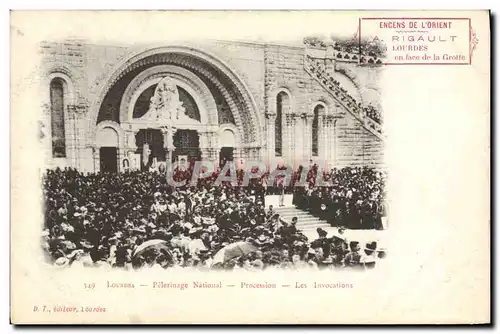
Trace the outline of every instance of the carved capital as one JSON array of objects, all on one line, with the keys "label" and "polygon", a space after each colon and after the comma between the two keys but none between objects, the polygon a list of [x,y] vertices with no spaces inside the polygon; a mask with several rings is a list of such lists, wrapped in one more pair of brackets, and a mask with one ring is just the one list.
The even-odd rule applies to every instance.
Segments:
[{"label": "carved capital", "polygon": [[87,113],[88,109],[88,104],[83,103],[76,105],[76,112],[80,114],[84,114]]},{"label": "carved capital", "polygon": [[42,110],[43,114],[48,115],[50,115],[51,111],[51,108],[49,104],[45,103],[43,104],[42,105]]},{"label": "carved capital", "polygon": [[68,114],[69,114],[76,117],[82,115],[86,113],[88,109],[88,106],[85,104],[80,104],[76,105],[70,104],[72,105],[67,105],[67,109],[66,107]]},{"label": "carved capital", "polygon": [[70,113],[75,113],[77,108],[76,109],[76,105],[67,105],[67,112]]},{"label": "carved capital", "polygon": [[327,123],[330,125],[336,125],[337,120],[338,118],[333,115],[327,115]]},{"label": "carved capital", "polygon": [[267,119],[272,120],[276,118],[276,113],[269,112],[268,111],[265,115]]}]

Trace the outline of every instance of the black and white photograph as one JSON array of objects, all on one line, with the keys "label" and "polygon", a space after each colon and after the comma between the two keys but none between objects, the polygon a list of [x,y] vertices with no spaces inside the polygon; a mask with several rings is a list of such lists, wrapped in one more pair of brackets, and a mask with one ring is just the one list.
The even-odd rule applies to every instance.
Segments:
[{"label": "black and white photograph", "polygon": [[384,50],[378,44],[361,41],[354,35],[343,39],[313,36],[300,38],[295,45],[289,44],[210,40],[206,41],[183,41],[176,44],[115,46],[111,42],[95,45],[79,39],[40,42],[45,96],[40,138],[46,150],[48,167],[43,176],[44,224],[42,244],[47,261],[57,267],[113,267],[131,270],[147,267],[259,271],[269,267],[287,269],[372,269],[387,256],[383,236],[388,224],[386,217],[383,120],[378,83]]},{"label": "black and white photograph", "polygon": [[489,13],[485,11],[138,11],[12,11],[11,16],[11,250],[11,320],[17,324],[379,324],[487,323],[489,319],[490,269],[489,167],[490,85]]}]

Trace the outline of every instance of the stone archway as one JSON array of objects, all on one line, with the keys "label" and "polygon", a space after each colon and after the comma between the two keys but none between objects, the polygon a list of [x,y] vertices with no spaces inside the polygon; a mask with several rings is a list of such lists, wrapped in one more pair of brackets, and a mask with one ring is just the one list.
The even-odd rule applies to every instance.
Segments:
[{"label": "stone archway", "polygon": [[[259,151],[259,157],[262,144],[262,124],[256,104],[247,86],[234,70],[218,57],[199,49],[188,46],[170,46],[166,47],[158,47],[138,52],[120,63],[107,73],[104,84],[95,85],[92,89],[96,92],[97,96],[90,107],[90,122],[88,132],[88,138],[95,138],[96,126],[98,122],[99,111],[106,96],[119,80],[135,71],[139,73],[157,65],[167,65],[180,67],[194,74],[210,87],[211,93],[215,91],[224,98],[234,118],[235,124],[242,137],[242,143]],[[215,139],[207,138],[210,142]]]},{"label": "stone archway", "polygon": [[201,79],[191,72],[181,67],[172,65],[156,65],[142,72],[133,79],[127,87],[121,101],[120,108],[120,123],[126,123],[130,121],[134,106],[140,94],[146,89],[157,83],[165,76],[171,77],[175,81],[176,85],[181,87],[187,91],[194,99],[200,111],[201,121],[204,124],[209,124],[216,125],[218,120],[217,109],[214,99],[210,92],[209,88],[205,85]]}]

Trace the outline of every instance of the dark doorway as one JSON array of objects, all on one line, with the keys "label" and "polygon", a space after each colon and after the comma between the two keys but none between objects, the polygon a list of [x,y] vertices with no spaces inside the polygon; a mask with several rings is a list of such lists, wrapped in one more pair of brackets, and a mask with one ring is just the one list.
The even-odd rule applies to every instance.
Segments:
[{"label": "dark doorway", "polygon": [[180,129],[175,132],[173,139],[173,142],[175,149],[172,156],[173,162],[177,160],[178,155],[187,155],[190,164],[200,159],[201,157],[201,152],[199,146],[199,136],[196,130],[190,130]]},{"label": "dark doorway", "polygon": [[100,150],[100,171],[103,172],[109,172],[116,173],[118,169],[117,168],[118,163],[117,158],[117,148],[115,147],[101,147]]},{"label": "dark doorway", "polygon": [[[141,129],[136,135],[136,141],[137,151],[141,156],[141,170],[148,170],[155,158],[159,162],[165,161],[166,156],[166,152],[164,148],[164,138],[161,130],[157,129]],[[146,164],[144,164],[144,144],[149,144],[148,160]]]},{"label": "dark doorway", "polygon": [[220,165],[222,169],[226,162],[235,160],[234,159],[234,148],[232,147],[222,147],[220,153],[219,161],[219,165]]}]

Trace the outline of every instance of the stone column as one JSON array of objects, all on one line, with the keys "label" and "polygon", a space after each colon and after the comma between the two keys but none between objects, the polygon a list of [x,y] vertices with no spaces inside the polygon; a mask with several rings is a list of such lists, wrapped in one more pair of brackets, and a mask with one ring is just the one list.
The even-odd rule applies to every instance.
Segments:
[{"label": "stone column", "polygon": [[288,114],[284,114],[285,121],[285,125],[286,133],[283,134],[283,138],[286,138],[286,140],[283,140],[283,154],[284,160],[286,165],[290,165],[292,162],[293,158],[292,143],[294,135],[292,126],[293,124],[293,115],[290,113],[286,113]]},{"label": "stone column", "polygon": [[[244,148],[235,148],[233,152],[233,161],[237,167],[241,165],[241,162],[245,163],[245,162],[247,158],[247,150]],[[225,166],[221,166],[222,169]]]},{"label": "stone column", "polygon": [[66,105],[65,129],[66,159],[69,166],[73,167],[77,167],[77,155],[76,148],[77,144],[76,127],[76,117],[77,119],[76,110],[76,105]]},{"label": "stone column", "polygon": [[335,130],[335,126],[336,120],[333,115],[327,115],[326,118],[326,127],[325,129],[328,134],[328,148],[327,153],[328,159],[328,163],[333,166],[336,166],[336,156],[335,137],[336,135]]},{"label": "stone column", "polygon": [[308,113],[304,115],[304,144],[303,148],[304,150],[303,155],[303,159],[309,161],[312,155],[312,123],[314,115],[309,113]]},{"label": "stone column", "polygon": [[219,136],[217,132],[212,130],[209,134],[210,159],[212,162],[215,168],[218,166],[219,162],[220,147],[219,140]]},{"label": "stone column", "polygon": [[94,172],[99,172],[100,170],[100,153],[99,148],[95,147],[93,147],[93,154],[94,168]]},{"label": "stone column", "polygon": [[40,130],[43,137],[41,139],[41,143],[44,150],[44,158],[49,162],[52,158],[52,140],[51,107],[49,104],[42,104],[42,112],[43,112],[40,126]]},{"label": "stone column", "polygon": [[78,155],[77,156],[78,169],[88,171],[89,169],[89,149],[87,145],[87,137],[86,139],[87,132],[88,112],[89,108],[88,104],[85,102],[76,106],[77,122],[76,124],[77,148]]},{"label": "stone column", "polygon": [[318,117],[318,154],[321,158],[321,159],[325,161],[325,165],[328,165],[329,161],[328,152],[329,142],[328,144],[329,138],[329,131],[328,126],[327,115],[321,113]]},{"label": "stone column", "polygon": [[208,132],[204,131],[200,131],[198,132],[199,136],[199,140],[202,160],[210,160],[210,152],[209,141],[208,136],[209,136]]},{"label": "stone column", "polygon": [[77,105],[69,105],[66,107],[67,113],[65,129],[67,159],[69,159],[69,165],[76,168],[81,169],[82,165],[82,158],[85,158],[83,151],[85,147],[85,122],[87,107],[84,103]]},{"label": "stone column", "polygon": [[137,151],[136,138],[137,131],[132,130],[129,128],[124,131],[123,148],[123,154],[125,159],[126,157],[129,161],[129,165],[131,170],[136,169],[140,169],[140,165],[138,166],[134,165],[134,155]]},{"label": "stone column", "polygon": [[276,113],[266,113],[266,138],[267,160],[267,164],[270,165],[273,163],[275,155],[275,131]]}]

